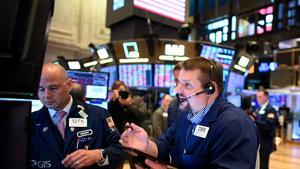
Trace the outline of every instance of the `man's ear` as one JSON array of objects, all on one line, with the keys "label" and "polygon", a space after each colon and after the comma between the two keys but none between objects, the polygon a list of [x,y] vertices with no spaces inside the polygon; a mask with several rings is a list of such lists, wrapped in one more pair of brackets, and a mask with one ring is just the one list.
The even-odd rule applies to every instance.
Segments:
[{"label": "man's ear", "polygon": [[219,92],[218,86],[216,82],[215,81],[211,81],[211,84],[214,88],[214,94],[218,94]]},{"label": "man's ear", "polygon": [[68,80],[66,82],[67,87],[69,91],[69,93],[72,89],[72,83],[73,83],[72,79],[68,78]]}]

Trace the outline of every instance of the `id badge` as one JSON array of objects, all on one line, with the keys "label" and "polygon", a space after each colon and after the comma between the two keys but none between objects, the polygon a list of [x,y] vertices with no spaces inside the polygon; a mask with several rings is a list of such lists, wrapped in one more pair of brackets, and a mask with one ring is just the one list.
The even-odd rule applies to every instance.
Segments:
[{"label": "id badge", "polygon": [[87,119],[83,118],[69,118],[69,127],[87,127]]},{"label": "id badge", "polygon": [[194,135],[198,137],[205,138],[206,138],[207,135],[209,130],[209,127],[204,126],[200,125],[197,125],[193,134]]}]

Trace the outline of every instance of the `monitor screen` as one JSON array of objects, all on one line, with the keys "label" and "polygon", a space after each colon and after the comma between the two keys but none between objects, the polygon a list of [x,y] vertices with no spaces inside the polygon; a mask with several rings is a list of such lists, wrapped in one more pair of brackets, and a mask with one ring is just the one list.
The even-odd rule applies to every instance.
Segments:
[{"label": "monitor screen", "polygon": [[31,101],[31,112],[34,112],[42,108],[43,106],[42,102],[40,100],[36,99],[33,99],[28,101]]},{"label": "monitor screen", "polygon": [[150,20],[174,27],[178,27],[185,21],[186,9],[186,0],[129,0],[113,0],[107,1],[106,14],[106,26],[110,27],[111,26],[120,22],[130,17],[136,16],[144,18],[149,18]]},{"label": "monitor screen", "polygon": [[223,65],[223,80],[226,85],[228,77],[229,73],[229,69],[231,65],[233,58],[234,57],[236,52],[234,49],[218,46],[210,45],[206,44],[202,44],[201,51],[200,49],[199,55],[210,60],[213,60]]},{"label": "monitor screen", "polygon": [[200,56],[204,57],[211,60],[215,60],[217,62],[222,64],[223,65],[223,69],[227,69],[228,70],[232,62],[233,58],[235,54],[235,50],[233,49],[216,46],[203,44],[200,52]]},{"label": "monitor screen", "polygon": [[250,61],[250,59],[244,56],[241,56],[238,62],[238,66],[239,65],[245,68],[247,67]]},{"label": "monitor screen", "polygon": [[103,67],[99,70],[102,72],[110,73],[109,74],[109,90],[114,82],[115,81],[117,80],[117,67],[115,66],[110,66],[106,67]]},{"label": "monitor screen", "polygon": [[226,97],[228,101],[229,102],[238,107],[241,107],[241,100],[242,102],[241,98],[242,100],[241,95],[229,95]]},{"label": "monitor screen", "polygon": [[173,70],[174,66],[173,64],[156,64],[154,67],[154,87],[163,87],[170,88],[174,82]]},{"label": "monitor screen", "polygon": [[234,72],[230,72],[229,75],[229,77],[226,90],[228,94],[229,93],[234,93],[238,94],[241,93],[244,87],[245,77],[242,75]]},{"label": "monitor screen", "polygon": [[186,3],[185,0],[166,0],[162,1],[154,0],[134,0],[134,7],[142,10],[148,12],[159,15],[181,23],[184,22],[185,18],[185,7]]},{"label": "monitor screen", "polygon": [[112,48],[111,49],[110,44],[104,45],[103,44],[96,47],[96,49],[97,57],[98,55],[99,59],[100,60],[98,60],[101,65],[105,65],[114,63],[114,58]]},{"label": "monitor screen", "polygon": [[84,87],[85,91],[86,91],[85,96],[87,99],[107,99],[108,94],[108,90],[109,74],[104,72],[95,72],[75,71],[69,70],[67,71],[69,78],[70,78],[75,82],[80,84]]},{"label": "monitor screen", "polygon": [[119,65],[119,80],[123,81],[129,87],[152,87],[152,69],[151,64],[122,64],[124,65]]},{"label": "monitor screen", "polygon": [[269,94],[269,100],[271,105],[277,110],[280,109],[278,108],[287,104],[287,95],[280,94],[270,93]]}]

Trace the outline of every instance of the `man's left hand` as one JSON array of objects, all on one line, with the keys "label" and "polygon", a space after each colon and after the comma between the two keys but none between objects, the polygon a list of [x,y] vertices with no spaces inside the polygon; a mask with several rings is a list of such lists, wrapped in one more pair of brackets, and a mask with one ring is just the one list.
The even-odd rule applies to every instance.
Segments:
[{"label": "man's left hand", "polygon": [[95,163],[99,160],[101,159],[100,153],[98,149],[93,150],[89,150],[81,149],[80,150],[76,150],[76,151],[69,154],[62,160],[62,163],[66,168],[69,167],[77,169],[86,167],[91,165]]}]

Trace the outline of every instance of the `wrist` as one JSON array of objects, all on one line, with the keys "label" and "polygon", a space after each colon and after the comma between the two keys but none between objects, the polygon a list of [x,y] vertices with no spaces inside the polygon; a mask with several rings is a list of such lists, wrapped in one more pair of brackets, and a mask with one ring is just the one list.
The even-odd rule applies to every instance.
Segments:
[{"label": "wrist", "polygon": [[146,150],[146,152],[151,152],[151,143],[149,138],[147,141]]},{"label": "wrist", "polygon": [[99,149],[100,158],[97,162],[98,165],[103,165],[103,164],[105,161],[107,157],[107,154],[105,150],[103,149]]}]

